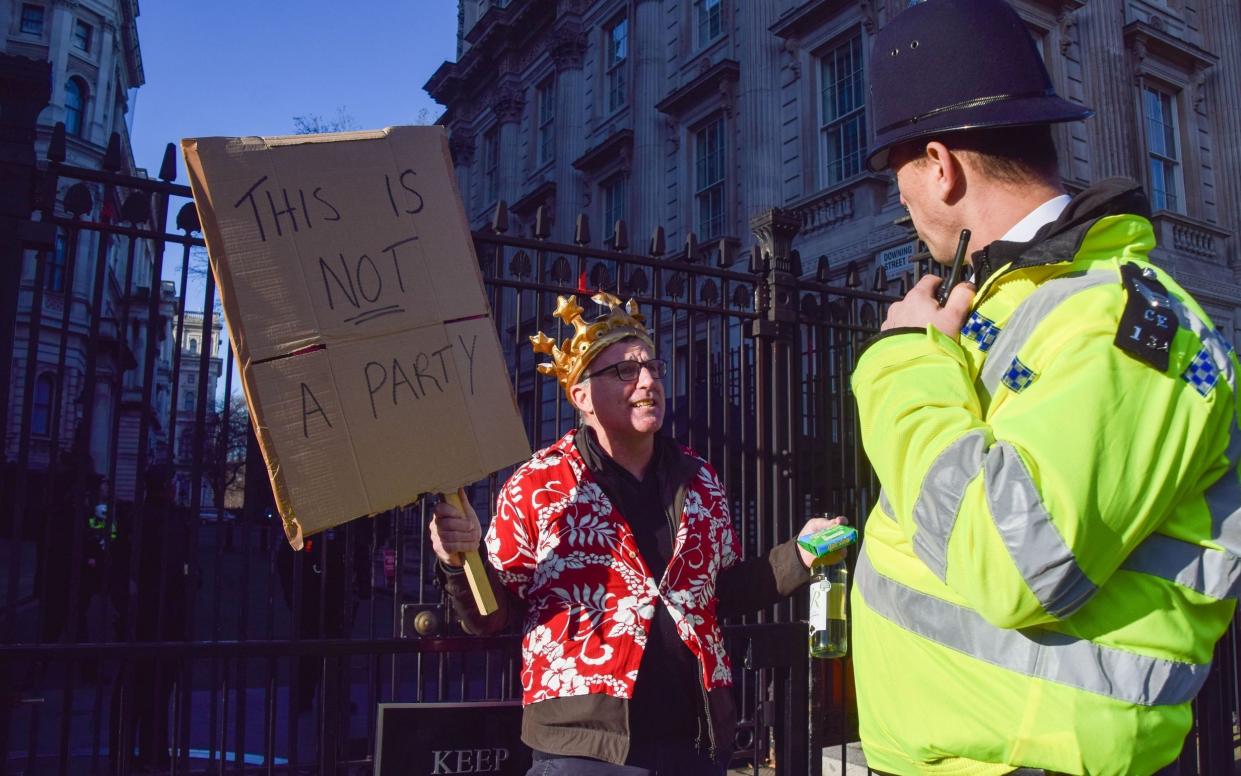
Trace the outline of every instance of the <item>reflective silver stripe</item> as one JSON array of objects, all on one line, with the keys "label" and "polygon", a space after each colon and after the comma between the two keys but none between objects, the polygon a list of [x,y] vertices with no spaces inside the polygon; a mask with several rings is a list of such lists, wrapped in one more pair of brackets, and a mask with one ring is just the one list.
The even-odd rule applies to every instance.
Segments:
[{"label": "reflective silver stripe", "polygon": [[1202,547],[1159,534],[1152,534],[1133,551],[1122,565],[1122,569],[1155,576],[1217,599],[1236,597],[1238,582],[1241,578],[1241,559],[1231,553]]},{"label": "reflective silver stripe", "polygon": [[943,646],[1013,672],[1143,706],[1174,705],[1194,699],[1209,673],[1210,664],[1182,663],[1140,655],[1044,629],[1011,630],[994,627],[975,612],[915,590],[876,572],[863,550],[856,565],[856,584],[865,603],[873,612],[899,626]]},{"label": "reflective silver stripe", "polygon": [[983,384],[989,394],[994,395],[1002,384],[1003,375],[1035,329],[1054,309],[1071,296],[1096,286],[1120,282],[1115,270],[1107,269],[1064,275],[1046,282],[1028,296],[1011,315],[989,352],[980,375]]},{"label": "reflective silver stripe", "polygon": [[887,496],[886,491],[881,488],[879,495],[879,505],[884,514],[890,518],[895,519],[895,513]]},{"label": "reflective silver stripe", "polygon": [[958,439],[942,451],[927,472],[913,510],[913,518],[917,528],[913,537],[913,548],[916,555],[942,580],[946,579],[947,563],[947,547],[967,486],[981,472],[985,443],[984,431],[974,431]]},{"label": "reflective silver stripe", "polygon": [[999,442],[986,451],[984,431],[974,431],[945,448],[928,470],[912,514],[917,528],[913,538],[913,551],[942,581],[947,579],[947,548],[966,489],[979,472],[983,472],[988,507],[996,528],[1018,571],[1046,612],[1058,618],[1070,616],[1097,590],[1082,570],[1042,504],[1039,493],[1023,461],[1010,444]]},{"label": "reflective silver stripe", "polygon": [[1042,503],[1040,495],[1020,455],[1007,442],[995,444],[988,453],[985,468],[985,483],[989,509],[997,529],[1015,565],[1045,611],[1057,618],[1067,617],[1081,607],[1098,589],[1080,568],[1072,551],[1066,543]]},{"label": "reflective silver stripe", "polygon": [[1230,439],[1226,454],[1230,466],[1217,481],[1207,489],[1204,495],[1212,518],[1213,540],[1236,557],[1241,555],[1241,464],[1241,433],[1238,433],[1237,420],[1234,416],[1230,430]]}]

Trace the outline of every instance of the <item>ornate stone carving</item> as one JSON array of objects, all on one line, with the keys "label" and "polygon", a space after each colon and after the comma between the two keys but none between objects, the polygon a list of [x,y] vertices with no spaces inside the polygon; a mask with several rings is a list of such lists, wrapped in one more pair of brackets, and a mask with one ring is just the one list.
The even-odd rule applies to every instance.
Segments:
[{"label": "ornate stone carving", "polygon": [[1067,54],[1074,40],[1074,34],[1078,25],[1078,21],[1076,15],[1076,9],[1071,9],[1066,7],[1061,9],[1057,17],[1057,23],[1059,39],[1059,49],[1062,56]]},{"label": "ornate stone carving", "polygon": [[783,61],[783,66],[790,72],[791,76],[789,83],[797,82],[801,76],[801,63],[798,46],[795,40],[791,38],[785,38],[780,45],[780,49]]},{"label": "ornate stone carving", "polygon": [[450,150],[454,164],[460,166],[472,166],[475,154],[475,136],[462,132],[453,132],[449,142]]},{"label": "ornate stone carving", "polygon": [[526,99],[524,90],[512,84],[505,84],[497,87],[493,94],[491,102],[492,108],[499,122],[504,123],[519,122],[524,111]]},{"label": "ornate stone carving", "polygon": [[730,117],[733,115],[735,104],[735,93],[734,95],[735,83],[727,79],[721,79],[718,85],[718,91],[720,98],[720,104],[721,110],[725,116]]},{"label": "ornate stone carving", "polygon": [[1207,68],[1199,64],[1195,66],[1194,70],[1191,76],[1191,83],[1190,88],[1192,105],[1194,110],[1205,115],[1206,111],[1205,105],[1206,89],[1205,87]]},{"label": "ornate stone carving", "polygon": [[1142,86],[1144,79],[1143,65],[1147,52],[1146,43],[1144,38],[1138,37],[1133,40],[1132,48],[1130,48],[1131,58],[1131,67],[1135,85]]},{"label": "ornate stone carving", "polygon": [[877,12],[875,6],[874,0],[858,0],[858,8],[861,14],[863,27],[867,34],[872,36],[876,33],[877,25]]},{"label": "ornate stone carving", "polygon": [[562,27],[555,30],[549,39],[547,49],[557,71],[581,69],[586,49],[586,42],[585,35],[575,27]]}]

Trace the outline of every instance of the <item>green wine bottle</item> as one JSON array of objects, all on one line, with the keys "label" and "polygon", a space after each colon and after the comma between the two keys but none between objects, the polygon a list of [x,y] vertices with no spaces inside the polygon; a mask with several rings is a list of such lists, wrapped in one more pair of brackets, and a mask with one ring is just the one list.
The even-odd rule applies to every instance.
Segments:
[{"label": "green wine bottle", "polygon": [[809,651],[811,656],[817,658],[839,658],[845,656],[848,651],[846,596],[848,576],[847,566],[843,560],[833,564],[814,564],[809,590]]}]

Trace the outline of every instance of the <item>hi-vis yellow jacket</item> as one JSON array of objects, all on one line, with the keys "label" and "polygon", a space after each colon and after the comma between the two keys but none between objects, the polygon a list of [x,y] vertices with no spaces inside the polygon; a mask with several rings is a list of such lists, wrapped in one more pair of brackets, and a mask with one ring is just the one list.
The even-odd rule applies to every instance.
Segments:
[{"label": "hi-vis yellow jacket", "polygon": [[994,243],[974,264],[994,271],[982,284],[959,343],[932,328],[880,337],[861,356],[853,379],[866,451],[884,489],[867,522],[851,597],[861,734],[869,767],[897,774],[1003,774],[1020,765],[1073,774],[1150,774],[1176,758],[1191,723],[1191,701],[1208,675],[1214,644],[1232,620],[1241,565],[1241,433],[1237,419],[1237,356],[1194,300],[1145,258],[1156,242],[1145,213],[1144,198],[1134,185],[1110,180],[1079,195],[1056,222],[1028,244]]}]

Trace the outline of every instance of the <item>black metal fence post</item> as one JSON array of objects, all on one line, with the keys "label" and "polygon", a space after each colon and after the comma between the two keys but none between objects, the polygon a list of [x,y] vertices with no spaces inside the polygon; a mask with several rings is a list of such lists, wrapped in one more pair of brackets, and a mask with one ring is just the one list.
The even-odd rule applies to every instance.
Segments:
[{"label": "black metal fence post", "polygon": [[[790,538],[804,518],[795,470],[796,442],[795,424],[801,416],[797,314],[797,279],[793,271],[792,241],[800,227],[800,219],[794,214],[775,207],[752,218],[750,224],[756,237],[763,276],[760,282],[758,318],[752,323],[751,334],[757,341],[758,367],[756,382],[760,468],[758,500],[758,520],[767,527],[768,536],[759,538],[761,551]],[[808,730],[803,719],[809,704],[806,657],[793,661],[784,681],[777,685],[776,702],[782,709],[782,730],[777,730],[778,760],[785,772],[800,773],[812,767],[808,750]],[[798,619],[799,598],[777,605],[776,620],[783,623]]]},{"label": "black metal fence post", "polygon": [[[14,343],[17,324],[18,300],[24,252],[27,247],[45,249],[52,245],[47,225],[29,221],[35,204],[33,195],[37,176],[35,145],[37,116],[49,101],[51,90],[51,63],[0,53],[0,501],[16,500],[10,490],[16,488],[23,474],[11,468],[7,461],[9,406],[12,393]],[[7,517],[10,522],[7,532],[0,523],[0,536],[10,535],[6,598],[0,623],[5,634],[15,634],[17,588],[21,563],[22,524],[25,510],[23,503],[21,510],[13,510]]]}]

